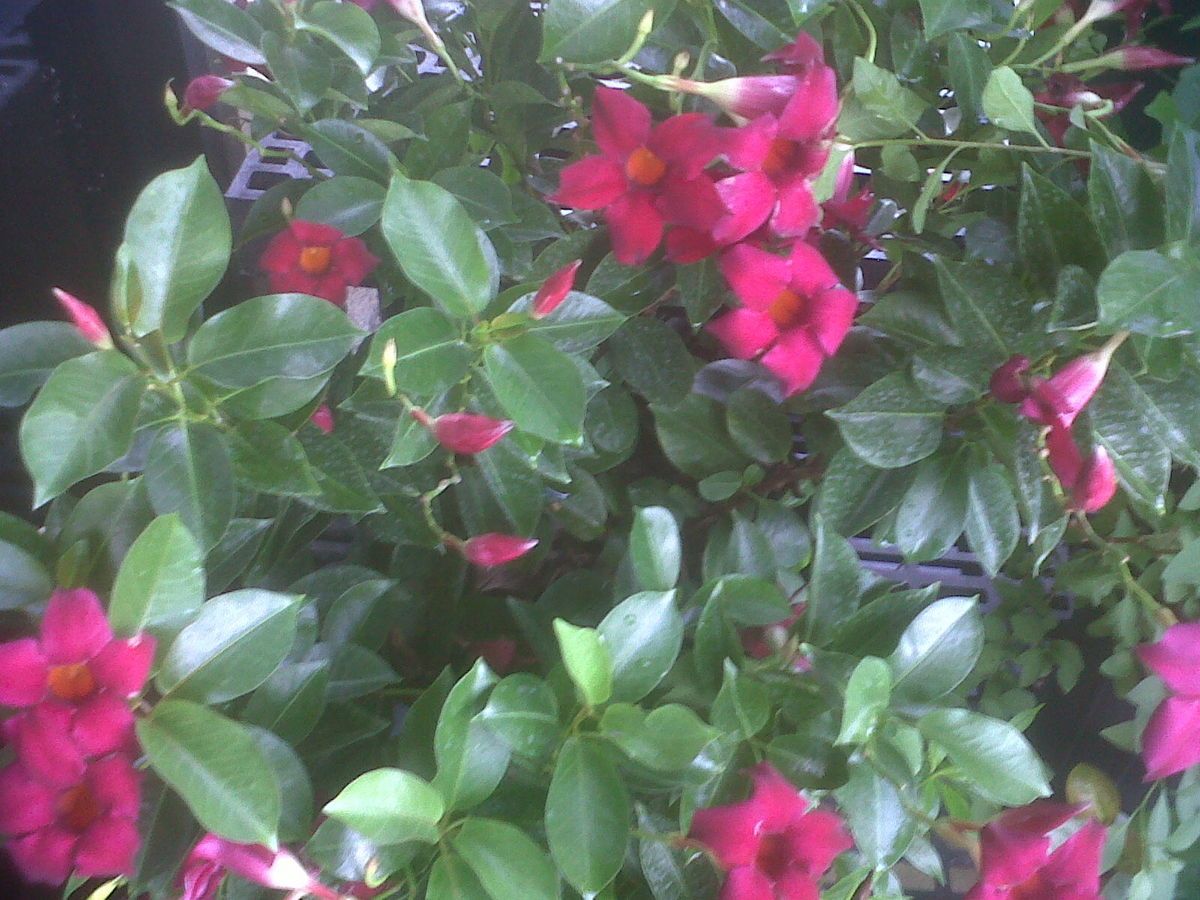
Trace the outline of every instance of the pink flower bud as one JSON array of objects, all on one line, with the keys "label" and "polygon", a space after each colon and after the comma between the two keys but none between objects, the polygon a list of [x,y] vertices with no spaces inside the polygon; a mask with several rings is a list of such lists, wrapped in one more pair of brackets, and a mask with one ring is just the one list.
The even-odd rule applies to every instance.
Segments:
[{"label": "pink flower bud", "polygon": [[494,567],[508,563],[526,554],[538,544],[538,540],[500,533],[487,533],[470,538],[461,544],[458,548],[465,558],[473,564],[482,567]]},{"label": "pink flower bud", "polygon": [[990,380],[990,392],[997,399],[1005,403],[1018,403],[1028,398],[1029,390],[1024,375],[1030,367],[1030,359],[1023,355],[1014,355],[998,368],[994,372]]},{"label": "pink flower bud", "polygon": [[402,17],[418,25],[423,32],[430,28],[422,0],[389,0],[390,6]]},{"label": "pink flower bud", "polygon": [[239,844],[209,832],[195,846],[185,861],[179,876],[179,885],[183,890],[181,900],[209,900],[216,897],[225,869],[252,883],[277,890],[295,891],[324,900],[336,900],[338,893],[317,881],[294,854],[285,849],[273,851],[262,845]]},{"label": "pink flower bud", "polygon": [[508,420],[495,419],[487,416],[468,413],[453,413],[439,416],[433,420],[431,429],[440,444],[453,453],[466,454],[476,454],[488,449],[497,443],[514,428],[514,423]]},{"label": "pink flower bud", "polygon": [[100,349],[112,349],[114,345],[110,333],[98,312],[92,307],[71,294],[59,288],[54,288],[52,292],[71,319],[76,328],[87,340]]},{"label": "pink flower bud", "polygon": [[1115,466],[1105,449],[1098,445],[1084,465],[1071,492],[1073,504],[1076,508],[1086,513],[1093,513],[1104,507],[1115,495],[1117,484]]},{"label": "pink flower bud", "polygon": [[1061,424],[1053,424],[1046,435],[1046,443],[1048,462],[1055,475],[1066,490],[1071,491],[1076,484],[1083,466],[1082,456],[1069,428]]},{"label": "pink flower bud", "polygon": [[195,78],[187,85],[184,95],[184,104],[187,108],[199,110],[209,110],[218,102],[225,91],[234,86],[234,82],[217,75],[209,74]]},{"label": "pink flower bud", "polygon": [[713,82],[700,82],[682,78],[669,81],[672,87],[679,91],[705,97],[729,113],[747,119],[754,119],[767,112],[777,116],[782,113],[802,83],[800,77],[790,75],[777,75],[742,76],[723,79]]},{"label": "pink flower bud", "polygon": [[313,425],[326,434],[331,434],[334,430],[334,418],[331,408],[326,404],[321,404],[312,413],[309,420]]},{"label": "pink flower bud", "polygon": [[1050,378],[1037,383],[1022,404],[1021,413],[1034,422],[1048,426],[1059,420],[1069,427],[1090,401],[1102,383],[1113,354],[1125,336],[1122,332],[1100,349],[1071,360]]},{"label": "pink flower bud", "polygon": [[823,49],[820,43],[808,33],[800,31],[792,43],[780,49],[767,54],[761,58],[765,61],[776,61],[785,72],[792,72],[806,69],[815,64],[823,64],[825,59]]},{"label": "pink flower bud", "polygon": [[576,274],[583,261],[576,259],[549,276],[536,293],[532,306],[532,318],[539,319],[548,315],[557,308],[573,288]]},{"label": "pink flower bud", "polygon": [[1105,54],[1096,62],[1112,60],[1115,68],[1127,71],[1133,71],[1173,67],[1186,66],[1195,62],[1195,58],[1175,54],[1158,48],[1145,46],[1123,46]]}]

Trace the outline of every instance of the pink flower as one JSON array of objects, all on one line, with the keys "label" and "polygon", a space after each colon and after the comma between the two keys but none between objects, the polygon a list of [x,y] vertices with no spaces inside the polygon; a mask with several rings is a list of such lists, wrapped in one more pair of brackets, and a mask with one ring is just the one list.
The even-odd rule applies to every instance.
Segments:
[{"label": "pink flower", "polygon": [[313,412],[310,417],[309,421],[324,434],[330,434],[334,431],[335,425],[333,413],[331,407],[327,404],[320,404]]},{"label": "pink flower", "polygon": [[1110,63],[1115,68],[1127,71],[1135,71],[1192,65],[1196,58],[1175,54],[1155,47],[1128,45],[1114,49],[1095,60],[1095,64]]},{"label": "pink flower", "polygon": [[714,320],[708,327],[734,357],[747,360],[761,356],[761,362],[783,382],[787,396],[805,389],[813,382],[825,360],[836,352],[851,326],[857,307],[856,295],[838,285],[837,276],[817,250],[803,242],[794,243],[789,259],[741,243],[722,254],[721,267],[724,277],[744,305]]},{"label": "pink flower", "polygon": [[761,58],[765,61],[773,61],[777,63],[779,68],[786,72],[802,72],[815,65],[824,63],[825,58],[822,46],[816,39],[806,32],[800,31],[796,36],[792,43],[780,49],[767,54]]},{"label": "pink flower", "polygon": [[576,274],[583,261],[578,259],[569,263],[552,274],[542,285],[536,293],[533,301],[531,313],[534,319],[542,318],[553,312],[562,302],[573,288]]},{"label": "pink flower", "polygon": [[56,590],[50,599],[42,623],[40,640],[28,638],[0,644],[0,704],[16,707],[30,707],[48,698],[85,707],[104,696],[131,697],[139,693],[147,679],[156,644],[152,637],[139,635],[126,639],[114,637],[98,597],[92,590],[81,588],[72,590]]},{"label": "pink flower", "polygon": [[1087,822],[1052,852],[1049,833],[1062,826],[1083,811],[1084,807],[1047,801],[1037,801],[1027,806],[1005,811],[984,827],[981,838],[981,879],[968,894],[966,900],[1094,900],[1100,897],[1099,870],[1105,835],[1104,827],[1094,820]]},{"label": "pink flower", "polygon": [[271,290],[278,293],[297,292],[325,299],[340,306],[344,305],[347,288],[360,283],[378,264],[379,260],[367,250],[366,244],[359,238],[347,236],[333,226],[297,220],[292,220],[287,229],[273,237],[260,259],[259,266],[268,274]]},{"label": "pink flower", "polygon": [[452,413],[439,416],[431,420],[426,415],[424,424],[429,426],[440,445],[454,453],[469,455],[483,452],[496,444],[506,436],[514,427],[514,422],[471,413]]},{"label": "pink flower", "polygon": [[84,338],[100,349],[112,349],[114,345],[110,333],[98,312],[92,307],[66,291],[55,287],[52,292],[72,321],[74,325]]},{"label": "pink flower", "polygon": [[131,874],[140,839],[137,829],[140,795],[140,777],[125,754],[116,754],[91,763],[79,778],[67,784],[46,783],[18,761],[0,770],[0,833],[9,837],[9,853],[25,877],[33,881],[55,884],[65,881],[72,871],[84,878]]},{"label": "pink flower", "polygon": [[487,533],[470,538],[456,547],[470,563],[482,567],[494,567],[508,563],[526,554],[538,544],[538,540],[500,533]]},{"label": "pink flower", "polygon": [[1049,425],[1059,420],[1066,426],[1070,426],[1096,393],[1105,377],[1112,355],[1127,335],[1121,332],[1098,350],[1073,359],[1047,380],[1034,380],[1030,395],[1022,403],[1020,410],[1023,415],[1038,424]]},{"label": "pink flower", "polygon": [[237,843],[208,832],[194,847],[183,864],[178,880],[178,886],[182,888],[181,900],[215,900],[227,870],[252,883],[277,890],[294,891],[300,895],[335,900],[340,894],[321,883],[309,872],[295,855],[285,849],[273,851],[264,846]]},{"label": "pink flower", "polygon": [[1025,375],[1031,364],[1028,357],[1019,354],[1013,356],[995,370],[991,377],[989,385],[991,394],[1001,402],[1013,404],[1023,402],[1029,395],[1029,389]]},{"label": "pink flower", "polygon": [[185,89],[184,98],[184,107],[199,110],[209,110],[219,101],[223,93],[235,85],[233,81],[217,75],[207,74],[191,80]]},{"label": "pink flower", "polygon": [[1200,623],[1179,623],[1168,629],[1157,643],[1139,646],[1136,652],[1145,666],[1162,679],[1170,694],[1153,713],[1142,737],[1143,757],[1147,769],[1146,780],[1157,780],[1178,773],[1200,762]]},{"label": "pink flower", "polygon": [[1114,463],[1103,446],[1097,446],[1084,464],[1082,471],[1071,489],[1072,507],[1086,513],[1097,512],[1109,503],[1117,491],[1117,479]]},{"label": "pink flower", "polygon": [[853,845],[837,814],[817,809],[809,810],[807,802],[785,778],[769,764],[763,763],[752,770],[754,789],[750,798],[739,803],[696,810],[688,836],[707,846],[716,860],[728,873],[720,896],[722,900],[773,900],[777,898],[817,898],[818,882],[837,856]]},{"label": "pink flower", "polygon": [[558,191],[551,198],[554,202],[579,209],[602,209],[610,229],[615,258],[626,266],[644,262],[659,245],[666,223],[714,222],[721,212],[721,202],[711,181],[701,173],[720,151],[716,127],[701,114],[678,115],[652,126],[650,110],[625,92],[603,87],[596,89],[592,120],[593,132],[601,154],[583,158],[563,169]]}]

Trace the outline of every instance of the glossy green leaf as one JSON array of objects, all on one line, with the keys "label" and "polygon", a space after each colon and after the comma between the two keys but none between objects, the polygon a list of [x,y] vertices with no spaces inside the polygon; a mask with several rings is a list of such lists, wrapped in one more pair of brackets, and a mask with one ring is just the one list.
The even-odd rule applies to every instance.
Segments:
[{"label": "glossy green leaf", "polygon": [[605,702],[613,695],[613,659],[611,653],[596,629],[575,626],[561,619],[554,619],[553,626],[565,667],[585,703],[590,706],[596,706]]},{"label": "glossy green leaf", "polygon": [[871,385],[848,404],[827,413],[837,423],[846,442],[861,459],[879,468],[900,468],[929,456],[941,443],[944,409],[941,405],[926,398],[906,374],[895,371]]},{"label": "glossy green leaf", "polygon": [[0,610],[6,610],[33,607],[47,600],[55,588],[55,584],[48,569],[34,556],[15,544],[0,540]]},{"label": "glossy green leaf", "polygon": [[266,62],[259,48],[263,32],[261,25],[249,14],[224,0],[173,0],[167,4],[177,11],[190,30],[209,47],[236,60],[251,64],[260,64]]},{"label": "glossy green leaf", "polygon": [[741,471],[750,460],[734,444],[725,428],[723,408],[708,398],[693,393],[682,403],[674,407],[653,407],[655,430],[663,451],[671,462],[687,475],[698,478],[729,470]]},{"label": "glossy green leaf", "polygon": [[669,591],[674,588],[678,580],[681,567],[682,547],[678,524],[670,510],[663,507],[649,507],[636,510],[630,534],[629,551],[635,574],[643,589],[650,591]]},{"label": "glossy green leaf", "polygon": [[905,630],[896,649],[889,658],[893,676],[892,696],[899,702],[918,704],[929,702],[945,695],[962,683],[973,669],[982,650],[984,633],[976,598],[951,597],[939,600],[918,614]]},{"label": "glossy green leaf", "polygon": [[968,502],[968,485],[965,461],[961,453],[954,456],[941,454],[930,457],[920,463],[915,477],[898,509],[894,530],[896,541],[908,560],[925,561],[941,557],[954,545],[964,528]]},{"label": "glossy green leaf", "polygon": [[45,382],[55,368],[67,360],[90,353],[95,349],[72,325],[62,322],[26,322],[0,330],[0,406],[9,407],[23,405]]},{"label": "glossy green leaf", "polygon": [[941,709],[925,714],[918,723],[921,733],[929,740],[941,746],[955,765],[975,786],[980,792],[995,802],[1009,806],[1018,806],[1052,794],[1042,762],[1026,738],[1011,724],[965,709]]},{"label": "glossy green leaf", "polygon": [[869,655],[858,663],[847,682],[840,729],[836,742],[840,744],[862,744],[870,737],[879,716],[886,708],[890,699],[892,684],[892,670],[886,661]]},{"label": "glossy green leaf", "polygon": [[196,703],[171,699],[158,703],[149,715],[137,721],[137,737],[152,769],[181,796],[203,827],[234,841],[275,846],[281,806],[280,788],[268,759],[244,727]]},{"label": "glossy green leaf", "polygon": [[1155,337],[1168,337],[1200,331],[1200,309],[1194,299],[1200,292],[1200,263],[1192,253],[1133,250],[1121,254],[1108,265],[1101,276],[1097,291],[1101,325],[1107,330],[1123,329]]},{"label": "glossy green leaf", "polygon": [[[591,349],[613,334],[626,321],[626,316],[598,298],[578,291],[572,291],[552,312],[542,318],[529,321],[525,326],[526,330],[549,341],[558,349],[567,353],[581,353]],[[518,299],[508,311],[529,313],[535,294],[530,293]]]},{"label": "glossy green leaf", "polygon": [[493,690],[479,718],[496,734],[510,745],[514,751],[527,756],[539,756],[550,748],[559,736],[558,705],[554,692],[547,683],[532,675],[520,673],[505,677]]},{"label": "glossy green leaf", "polygon": [[152,507],[160,515],[176,512],[205,552],[216,545],[224,533],[233,514],[236,498],[232,466],[227,442],[214,426],[205,423],[184,422],[163,427],[152,443],[146,460],[145,483]]},{"label": "glossy green leaf", "polygon": [[437,825],[445,811],[441,795],[426,782],[411,773],[396,768],[383,768],[371,771],[357,777],[322,808],[325,814],[346,824],[376,843],[389,844],[412,840],[434,844],[438,839]]},{"label": "glossy green leaf", "polygon": [[682,645],[683,637],[683,620],[675,605],[675,591],[669,590],[664,592],[649,591],[633,595],[616,606],[598,625],[597,630],[611,657],[612,671],[612,696],[614,700],[637,701],[654,689],[674,664]]},{"label": "glossy green leaf", "polygon": [[1034,111],[1034,97],[1016,72],[1008,66],[1000,66],[990,73],[982,94],[982,104],[985,115],[998,127],[1014,132],[1038,133]]},{"label": "glossy green leaf", "polygon": [[521,430],[552,441],[570,443],[580,439],[586,403],[586,392],[579,370],[571,360],[544,340],[533,335],[525,335],[500,344],[491,344],[485,349],[484,366],[488,379],[502,408]]},{"label": "glossy green leaf", "polygon": [[443,853],[436,858],[431,868],[426,889],[426,900],[491,900],[491,895],[483,887],[469,866],[459,857],[450,853]]},{"label": "glossy green leaf", "polygon": [[547,7],[543,31],[543,40],[539,61],[546,63],[559,59],[572,63],[596,63],[619,58],[634,40],[641,19],[648,10],[655,9],[656,23],[664,20],[674,2],[643,0],[559,0]]},{"label": "glossy green leaf", "polygon": [[177,635],[158,670],[156,683],[160,691],[177,699],[187,699],[210,703],[220,703],[245,694],[262,684],[288,654],[295,636],[299,604],[296,596],[248,588],[217,597],[204,604],[195,620]]},{"label": "glossy green leaf", "polygon": [[371,72],[375,58],[379,55],[381,44],[379,31],[369,13],[353,4],[337,3],[330,0],[322,0],[306,8],[302,15],[297,16],[296,25],[299,30],[312,32],[328,40],[350,59],[365,76]]},{"label": "glossy green leaf", "polygon": [[905,853],[916,832],[916,823],[905,809],[905,800],[896,786],[869,766],[862,765],[853,767],[848,783],[836,793],[840,806],[845,812],[855,844],[870,864],[883,868],[895,865]]},{"label": "glossy green leaf", "polygon": [[546,801],[545,823],[548,843],[554,860],[567,881],[584,895],[594,894],[604,888],[620,870],[629,840],[631,807],[629,796],[618,772],[603,747],[578,736],[568,740],[559,752]]},{"label": "glossy green leaf", "polygon": [[635,317],[628,320],[613,336],[608,346],[617,371],[631,389],[652,403],[665,406],[676,406],[688,396],[692,385],[693,363],[679,335],[663,322],[646,317]]},{"label": "glossy green leaf", "polygon": [[922,14],[926,39],[931,41],[944,34],[954,31],[978,28],[991,24],[993,20],[993,6],[986,0],[919,0]]},{"label": "glossy green leaf", "polygon": [[343,119],[323,119],[308,126],[298,127],[297,131],[311,146],[322,162],[338,175],[363,177],[387,184],[398,161],[382,140],[361,126]]},{"label": "glossy green leaf", "polygon": [[777,403],[760,392],[749,388],[744,388],[732,393],[726,406],[726,425],[728,433],[738,448],[759,463],[768,464],[783,461],[792,449],[793,436],[791,423],[783,408]]},{"label": "glossy green leaf", "polygon": [[802,619],[805,634],[808,640],[820,644],[826,642],[843,619],[857,607],[860,591],[860,569],[857,555],[847,540],[836,532],[819,516],[813,516],[814,555],[805,613]]},{"label": "glossy green leaf", "polygon": [[381,232],[408,279],[428,294],[452,316],[469,318],[481,312],[492,299],[498,287],[498,266],[494,250],[486,237],[452,194],[436,184],[412,180],[396,174],[392,180],[383,208]]},{"label": "glossy green leaf", "polygon": [[1111,259],[1128,250],[1147,250],[1161,245],[1163,234],[1163,207],[1157,189],[1145,166],[1128,156],[1093,142],[1091,146],[1092,162],[1088,183],[1088,194],[1091,217]]},{"label": "glossy green leaf", "polygon": [[971,471],[968,480],[968,498],[965,528],[968,544],[990,576],[995,576],[1016,547],[1020,532],[1020,524],[1014,492],[1002,468],[995,465]]},{"label": "glossy green leaf", "polygon": [[1168,156],[1167,174],[1165,186],[1166,210],[1165,236],[1168,241],[1184,241],[1194,246],[1200,239],[1200,133],[1193,129],[1177,128],[1171,141]]},{"label": "glossy green leaf", "polygon": [[559,896],[558,875],[547,854],[518,828],[508,823],[490,819],[468,818],[451,840],[451,845],[471,869],[493,900],[555,900]]},{"label": "glossy green leaf", "polygon": [[118,572],[108,609],[108,619],[116,633],[128,636],[147,631],[157,636],[172,635],[199,609],[205,598],[204,556],[191,533],[175,513],[156,518],[131,546]]},{"label": "glossy green leaf", "polygon": [[310,38],[298,35],[286,40],[273,32],[268,32],[263,35],[262,49],[274,83],[282,90],[302,114],[308,114],[325,96],[333,85],[333,68],[331,60],[317,49],[316,42]]},{"label": "glossy green leaf", "polygon": [[[386,190],[374,180],[350,175],[340,175],[317,184],[304,193],[295,207],[296,219],[327,224],[337,228],[348,236],[360,235],[375,225],[381,217]],[[340,9],[358,9],[351,5],[341,4]]]},{"label": "glossy green leaf", "polygon": [[303,448],[295,435],[278,423],[270,421],[241,422],[228,436],[232,463],[238,482],[256,491],[285,496],[313,496],[321,492]]},{"label": "glossy green leaf", "polygon": [[639,707],[623,703],[608,706],[601,720],[600,731],[629,757],[639,764],[659,771],[678,772],[684,769],[694,760],[704,747],[718,736],[718,730],[706,724],[689,708],[674,703],[659,707],[646,714]]},{"label": "glossy green leaf", "polygon": [[472,355],[457,325],[443,313],[427,307],[409,310],[384,322],[377,331],[372,341],[368,357],[361,370],[364,376],[383,378],[382,355],[389,341],[394,342],[396,349],[395,379],[399,390],[418,398],[430,398],[449,389],[458,383],[467,371]]},{"label": "glossy green leaf", "polygon": [[[982,98],[992,67],[989,57],[974,38],[960,33],[952,34],[948,44],[948,73],[955,97],[964,116],[972,120],[978,120],[983,114]],[[946,3],[947,8],[953,4]]]},{"label": "glossy green leaf", "polygon": [[443,798],[448,810],[464,809],[478,804],[490,796],[502,779],[507,768],[510,754],[508,745],[492,734],[484,720],[476,715],[482,710],[486,696],[496,683],[496,677],[481,659],[450,690],[437,721],[434,744],[437,772],[432,782]]},{"label": "glossy green leaf", "polygon": [[515,222],[517,218],[513,205],[512,196],[507,183],[493,172],[477,166],[454,166],[442,169],[432,176],[432,182],[444,188],[456,197],[473,220],[486,231]]},{"label": "glossy green leaf", "polygon": [[183,338],[190,317],[222,279],[231,256],[232,232],[221,191],[202,156],[188,167],[170,171],[155,178],[139,195],[127,220],[123,239],[139,284],[138,307],[130,310],[133,332],[139,336],[161,329],[168,343]]},{"label": "glossy green leaf", "polygon": [[1103,248],[1083,207],[1059,187],[1026,164],[1022,170],[1022,184],[1017,227],[1018,247],[1022,268],[1035,283],[1053,283],[1062,269],[1068,265],[1076,265],[1094,273],[1099,271],[1099,263],[1103,258]]},{"label": "glossy green leaf", "polygon": [[326,707],[326,688],[330,679],[330,664],[328,660],[319,659],[297,663],[284,662],[254,691],[243,711],[243,718],[246,722],[266,728],[293,744],[297,744],[311,732]]},{"label": "glossy green leaf", "polygon": [[832,458],[822,477],[816,502],[815,509],[834,531],[844,535],[858,535],[894,509],[903,498],[915,474],[915,468],[879,469],[864,462],[849,448],[842,448]]}]

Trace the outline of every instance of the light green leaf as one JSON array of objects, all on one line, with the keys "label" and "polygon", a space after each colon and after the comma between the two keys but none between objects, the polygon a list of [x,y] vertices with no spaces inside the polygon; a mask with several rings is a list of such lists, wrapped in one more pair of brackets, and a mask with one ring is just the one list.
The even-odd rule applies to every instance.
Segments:
[{"label": "light green leaf", "polygon": [[131,546],[117,574],[108,611],[109,622],[118,634],[130,636],[146,630],[157,636],[172,635],[200,608],[205,596],[204,558],[194,538],[176,513],[156,518]]},{"label": "light green leaf", "polygon": [[1002,66],[991,71],[982,94],[983,113],[997,126],[1010,131],[1038,134],[1034,113],[1034,97],[1016,72],[1008,66]]},{"label": "light green leaf", "polygon": [[929,740],[941,746],[965,777],[971,780],[981,793],[995,802],[1008,806],[1018,806],[1052,794],[1043,763],[1025,737],[1013,725],[964,709],[940,709],[927,714],[917,723],[921,733]]},{"label": "light green leaf", "polygon": [[613,657],[596,629],[575,626],[562,619],[555,619],[553,625],[564,663],[568,673],[588,706],[597,706],[608,700],[613,690]]},{"label": "light green leaf", "polygon": [[425,781],[406,771],[394,768],[383,768],[371,771],[357,777],[323,808],[324,814],[344,823],[377,844],[392,844],[412,840],[435,844],[439,835],[437,825],[445,811],[441,795]]}]

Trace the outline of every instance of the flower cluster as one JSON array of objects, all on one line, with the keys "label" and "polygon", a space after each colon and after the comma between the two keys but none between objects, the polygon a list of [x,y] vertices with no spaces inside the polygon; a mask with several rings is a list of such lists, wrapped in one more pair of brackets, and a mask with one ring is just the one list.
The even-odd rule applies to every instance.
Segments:
[{"label": "flower cluster", "polygon": [[1147,771],[1146,780],[1156,780],[1178,773],[1200,762],[1200,623],[1182,623],[1170,627],[1158,642],[1137,648],[1137,653],[1143,664],[1161,678],[1170,692],[1153,713],[1143,734],[1143,758]]},{"label": "flower cluster", "polygon": [[807,802],[785,778],[769,764],[764,763],[752,769],[753,793],[747,800],[729,805],[698,810],[693,817],[689,837],[707,847],[715,859],[728,872],[721,894],[721,900],[765,900],[776,897],[818,897],[818,882],[838,855],[853,845],[837,814],[819,809],[809,809]]},{"label": "flower cluster", "polygon": [[994,372],[990,386],[993,396],[1004,402],[1018,404],[1021,414],[1033,422],[1047,427],[1046,444],[1049,465],[1070,497],[1072,507],[1088,514],[1103,508],[1114,496],[1117,486],[1114,464],[1103,447],[1097,446],[1087,458],[1083,457],[1072,431],[1073,423],[1100,387],[1113,354],[1127,335],[1120,332],[1098,350],[1073,359],[1047,380],[1028,375],[1031,360],[1021,355],[1012,357]]},{"label": "flower cluster", "polygon": [[129,699],[140,693],[150,670],[156,642],[148,636],[115,639],[96,594],[85,589],[55,591],[48,604],[39,639],[28,638],[0,644],[0,704],[21,710],[3,722],[3,734],[15,751],[16,760],[0,771],[0,833],[9,839],[9,851],[21,871],[31,880],[59,884],[73,872],[85,877],[129,874],[140,841],[136,826],[140,796],[139,776],[132,764],[136,749]]},{"label": "flower cluster", "polygon": [[[844,340],[857,309],[857,296],[842,286],[832,268],[809,241],[824,215],[812,192],[812,181],[826,166],[839,105],[835,75],[816,40],[802,33],[793,44],[769,56],[783,70],[778,74],[732,78],[707,84],[663,75],[661,86],[709,98],[740,124],[724,128],[700,113],[679,114],[653,125],[650,111],[626,92],[604,87],[596,89],[592,126],[600,152],[565,167],[554,201],[579,209],[602,211],[610,231],[615,258],[626,265],[643,263],[666,238],[666,257],[683,265],[717,255],[724,277],[743,306],[715,319],[709,329],[733,357],[758,360],[782,382],[787,396],[806,389]],[[860,232],[872,199],[868,193],[851,196],[852,165],[845,167],[828,216]]]},{"label": "flower cluster", "polygon": [[1060,898],[1064,900],[1097,900],[1100,896],[1099,870],[1106,833],[1104,826],[1094,820],[1087,821],[1055,847],[1050,833],[1065,826],[1084,812],[1084,807],[1049,801],[1037,801],[1027,806],[1003,812],[982,829],[980,880],[967,896],[967,900],[1017,900],[1021,898]]}]

